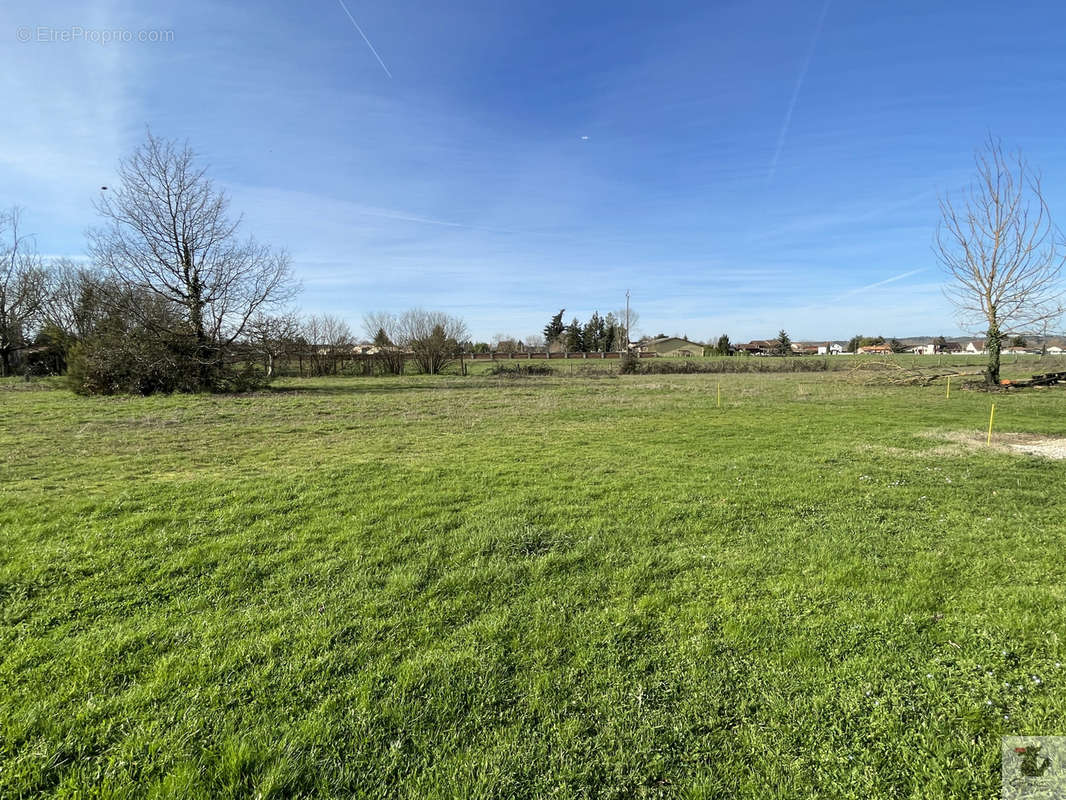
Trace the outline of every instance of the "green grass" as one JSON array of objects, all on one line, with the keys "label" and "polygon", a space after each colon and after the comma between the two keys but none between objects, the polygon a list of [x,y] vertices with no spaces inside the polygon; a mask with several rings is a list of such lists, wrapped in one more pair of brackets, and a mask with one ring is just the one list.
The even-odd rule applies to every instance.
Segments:
[{"label": "green grass", "polygon": [[472,377],[284,381],[273,391],[250,397],[79,398],[51,383],[0,382],[0,797],[480,797],[993,798],[999,793],[1000,734],[1066,734],[1066,582],[1064,464],[982,448],[963,449],[929,434],[982,430],[995,398],[997,430],[1066,435],[1066,392],[1057,389],[1004,395],[856,386],[834,374],[495,379]]},{"label": "green grass", "polygon": [[[860,366],[887,363],[930,371],[951,370],[979,373],[987,363],[987,355],[931,355],[893,354],[884,356],[848,355],[827,357],[823,356],[763,357],[750,356],[664,357],[639,360],[642,366],[652,369],[658,364],[693,364],[705,369],[719,370],[725,373],[765,373],[827,371],[849,372]],[[484,375],[495,366],[513,367],[519,365],[548,366],[561,376],[592,374],[618,374],[620,363],[618,359],[582,358],[531,359],[521,358],[510,359],[501,356],[494,362],[490,360],[466,360],[466,368],[470,375]],[[1002,356],[1003,374],[1027,377],[1032,374],[1066,369],[1066,357],[1010,354]],[[458,364],[447,369],[458,375]]]}]

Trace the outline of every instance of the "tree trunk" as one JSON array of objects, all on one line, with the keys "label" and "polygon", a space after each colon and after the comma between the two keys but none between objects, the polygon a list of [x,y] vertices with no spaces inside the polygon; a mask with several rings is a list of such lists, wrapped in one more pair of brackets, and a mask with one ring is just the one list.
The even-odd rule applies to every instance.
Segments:
[{"label": "tree trunk", "polygon": [[5,347],[0,350],[0,377],[7,377],[11,374],[10,353],[8,349]]},{"label": "tree trunk", "polygon": [[213,358],[203,323],[203,311],[198,299],[194,297],[190,305],[190,317],[196,340],[195,357],[197,364],[197,388],[202,391],[208,387],[211,381],[211,370]]},{"label": "tree trunk", "polygon": [[1002,338],[1002,334],[995,322],[988,328],[987,338],[988,352],[989,358],[986,373],[986,383],[989,385],[999,385],[1000,376],[1000,365]]}]

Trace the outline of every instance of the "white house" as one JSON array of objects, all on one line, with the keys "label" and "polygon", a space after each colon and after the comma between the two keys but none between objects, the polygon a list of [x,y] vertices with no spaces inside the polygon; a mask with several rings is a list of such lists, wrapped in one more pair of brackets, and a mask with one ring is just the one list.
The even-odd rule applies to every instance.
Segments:
[{"label": "white house", "polygon": [[967,354],[985,354],[986,352],[984,344],[971,341],[969,341],[963,350]]},{"label": "white house", "polygon": [[934,355],[937,351],[936,345],[930,343],[928,344],[922,344],[909,347],[908,352],[918,355]]},{"label": "white house", "polygon": [[825,345],[819,345],[817,348],[817,355],[826,355],[827,353],[831,355],[838,355],[844,352],[844,347],[836,342]]},{"label": "white house", "polygon": [[1066,352],[1063,348],[1057,345],[1051,345],[1046,348],[1046,353],[1050,355],[1061,355]]}]

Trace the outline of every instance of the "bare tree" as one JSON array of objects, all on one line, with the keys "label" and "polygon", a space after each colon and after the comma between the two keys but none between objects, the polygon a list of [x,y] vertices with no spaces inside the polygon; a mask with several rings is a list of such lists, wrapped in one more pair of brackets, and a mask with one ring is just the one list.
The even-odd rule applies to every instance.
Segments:
[{"label": "bare tree", "polygon": [[985,375],[988,384],[998,384],[1002,343],[1007,336],[1035,330],[1045,322],[1061,317],[1063,292],[1060,277],[1065,259],[1060,234],[1052,223],[1038,173],[1034,173],[1019,152],[1007,157],[999,140],[990,136],[983,150],[976,154],[977,179],[958,203],[946,195],[940,199],[941,218],[933,249],[952,281],[945,292],[954,305],[964,326],[984,327],[989,357]]},{"label": "bare tree", "polygon": [[411,309],[398,318],[398,331],[399,343],[411,352],[422,373],[437,374],[460,355],[461,343],[469,337],[465,322],[461,319],[442,312]]},{"label": "bare tree", "polygon": [[378,311],[365,314],[363,318],[363,330],[376,349],[375,360],[379,368],[388,374],[401,375],[405,370],[408,353],[400,341],[401,334],[399,317],[389,312]]},{"label": "bare tree", "polygon": [[527,351],[534,352],[543,351],[547,349],[547,344],[543,335],[541,334],[531,334],[526,337],[524,341],[524,346]]},{"label": "bare tree", "polygon": [[397,316],[389,312],[380,311],[363,314],[363,330],[367,338],[379,347],[397,344],[399,336],[399,320]]},{"label": "bare tree", "polygon": [[333,373],[336,374],[338,370],[338,363],[343,366],[345,359],[350,359],[354,347],[355,339],[347,322],[335,316],[329,315],[323,315],[320,319],[320,329],[323,344],[328,348]]},{"label": "bare tree", "polygon": [[507,334],[501,333],[497,333],[493,338],[491,345],[493,351],[501,354],[508,355],[520,352],[522,348],[522,344],[520,340]]},{"label": "bare tree", "polygon": [[311,374],[320,376],[326,374],[328,359],[328,347],[323,340],[320,318],[314,314],[303,320],[301,327],[301,337],[306,342],[309,365]]},{"label": "bare tree", "polygon": [[339,361],[342,365],[344,360],[351,356],[354,343],[354,338],[348,325],[343,319],[330,315],[313,315],[304,322],[303,333],[311,348],[311,362],[313,371],[320,375],[332,373],[337,374]]},{"label": "bare tree", "polygon": [[14,207],[7,211],[0,211],[0,377],[11,375],[15,353],[28,345],[34,329],[42,320],[48,295],[48,274],[34,248],[32,239],[20,231],[21,209]]},{"label": "bare tree", "polygon": [[[90,232],[90,251],[99,264],[132,289],[145,289],[182,310],[181,321],[194,339],[202,389],[211,383],[213,372],[220,368],[227,348],[243,333],[252,317],[292,298],[296,288],[291,276],[287,254],[238,236],[241,218],[230,219],[227,194],[215,187],[189,147],[151,136],[150,131],[144,144],[119,165],[119,187],[102,194],[95,207],[105,221],[105,227]],[[165,332],[172,336],[185,334],[176,330]]]},{"label": "bare tree", "polygon": [[274,377],[278,361],[294,351],[298,344],[301,333],[301,324],[295,312],[286,312],[277,314],[258,313],[249,320],[246,329],[246,340],[251,349],[263,359],[263,365],[267,377]]},{"label": "bare tree", "polygon": [[49,272],[51,285],[45,311],[45,321],[73,340],[82,340],[91,335],[105,317],[109,309],[114,303],[117,287],[103,275],[68,258],[61,258],[52,262]]}]

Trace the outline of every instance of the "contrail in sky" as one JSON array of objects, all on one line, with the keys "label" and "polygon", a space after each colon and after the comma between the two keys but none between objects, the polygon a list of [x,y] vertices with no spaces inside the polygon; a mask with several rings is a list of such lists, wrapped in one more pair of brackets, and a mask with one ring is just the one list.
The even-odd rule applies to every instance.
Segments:
[{"label": "contrail in sky", "polygon": [[781,153],[789,130],[793,114],[804,82],[816,49],[823,25],[831,4],[832,0],[825,0],[809,49],[798,76],[777,141],[776,148],[767,175],[768,182],[773,180]]},{"label": "contrail in sky", "polygon": [[394,220],[457,228],[494,233],[509,234],[520,234],[524,232],[514,230],[486,227],[450,221],[441,220],[385,210],[359,209],[355,212],[362,215]]},{"label": "contrail in sky", "polygon": [[390,79],[393,77],[382,59],[345,4],[342,0],[338,0],[338,3],[348,17],[355,28],[361,36],[383,69]]},{"label": "contrail in sky", "polygon": [[925,271],[928,268],[919,268],[890,278],[861,287],[850,290],[834,299],[834,302],[853,295],[862,292],[904,279]]}]

